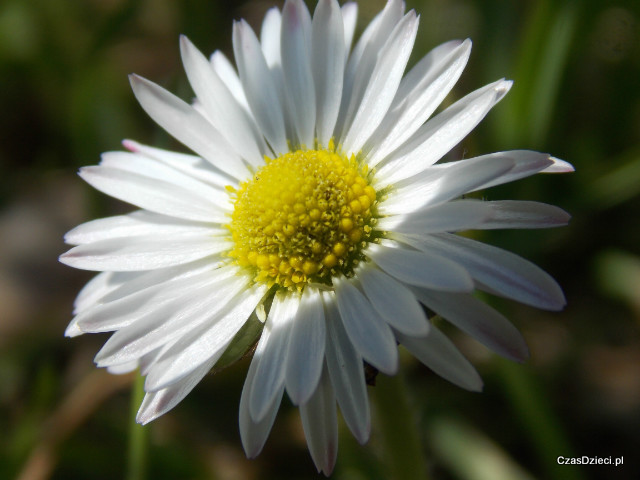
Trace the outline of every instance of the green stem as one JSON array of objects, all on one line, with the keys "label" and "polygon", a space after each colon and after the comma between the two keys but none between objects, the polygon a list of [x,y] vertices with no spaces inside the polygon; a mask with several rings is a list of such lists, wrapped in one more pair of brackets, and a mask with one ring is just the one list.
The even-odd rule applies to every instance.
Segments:
[{"label": "green stem", "polygon": [[410,403],[404,379],[399,374],[393,377],[378,375],[376,387],[372,389],[373,409],[380,442],[383,452],[383,461],[389,473],[389,478],[396,480],[427,480],[428,472],[419,432],[418,423],[413,409]]},{"label": "green stem", "polygon": [[128,457],[127,480],[144,480],[146,476],[147,454],[147,441],[148,433],[147,428],[136,423],[136,414],[144,396],[144,378],[140,375],[136,375],[132,390],[131,409],[131,416],[129,434],[129,446]]}]

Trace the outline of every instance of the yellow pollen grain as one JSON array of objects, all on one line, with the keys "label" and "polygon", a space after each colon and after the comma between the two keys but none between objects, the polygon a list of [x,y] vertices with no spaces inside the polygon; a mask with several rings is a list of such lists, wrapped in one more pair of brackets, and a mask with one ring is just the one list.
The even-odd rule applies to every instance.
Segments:
[{"label": "yellow pollen grain", "polygon": [[309,281],[330,284],[332,276],[337,274],[350,275],[362,256],[362,246],[372,239],[375,217],[376,191],[369,185],[366,165],[360,165],[355,156],[348,157],[337,152],[332,142],[327,150],[300,150],[288,153],[274,159],[265,158],[265,165],[256,172],[253,178],[243,183],[237,188],[226,188],[235,205],[228,226],[234,246],[227,254],[240,266],[254,269],[254,281],[300,291]]}]

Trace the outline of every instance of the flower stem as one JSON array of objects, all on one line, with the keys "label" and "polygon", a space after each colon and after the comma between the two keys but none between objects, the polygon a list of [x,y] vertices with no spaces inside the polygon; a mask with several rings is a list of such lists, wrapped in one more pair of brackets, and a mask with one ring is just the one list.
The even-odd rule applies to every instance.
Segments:
[{"label": "flower stem", "polygon": [[375,418],[375,424],[378,430],[379,439],[383,452],[383,461],[387,469],[390,478],[396,480],[424,480],[428,478],[428,472],[419,432],[418,424],[414,410],[410,403],[404,379],[400,374],[393,377],[378,376],[376,387],[372,389],[373,407]]},{"label": "flower stem", "polygon": [[137,374],[133,384],[131,403],[131,416],[129,434],[129,448],[128,453],[127,480],[144,480],[146,476],[147,456],[147,439],[148,435],[147,428],[137,424],[135,419],[137,411],[144,397],[144,377]]}]

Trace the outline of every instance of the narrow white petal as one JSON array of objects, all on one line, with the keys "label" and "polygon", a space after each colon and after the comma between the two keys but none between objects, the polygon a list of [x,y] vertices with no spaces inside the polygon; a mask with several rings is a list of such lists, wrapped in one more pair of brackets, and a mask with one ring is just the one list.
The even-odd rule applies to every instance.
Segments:
[{"label": "narrow white petal", "polygon": [[267,148],[259,134],[255,125],[244,109],[239,105],[203,54],[188,40],[186,36],[181,36],[181,50],[183,63],[191,85],[199,100],[203,105],[208,117],[219,132],[227,138],[235,151],[244,159],[255,167],[263,162],[263,155],[267,153]]},{"label": "narrow white petal", "polygon": [[[248,458],[254,458],[261,452],[270,432],[274,422],[280,405],[284,390],[284,385],[282,385],[276,394],[276,398],[263,418],[257,422],[252,419],[249,409],[249,400],[252,396],[252,390],[259,362],[255,357],[249,368],[244,384],[240,400],[239,415],[239,421],[240,435],[243,447]],[[264,331],[257,345],[256,353],[262,353],[269,337],[269,333]]]},{"label": "narrow white petal", "polygon": [[338,434],[336,401],[328,373],[325,369],[318,387],[308,402],[299,406],[302,423],[310,453],[318,471],[328,476],[332,473],[336,461],[338,446]]},{"label": "narrow white petal", "polygon": [[[509,171],[483,184],[476,187],[474,191],[488,188],[493,186],[511,182],[543,171],[548,167],[553,165],[551,157],[547,154],[526,150],[514,150],[512,151],[498,152],[469,159],[464,161],[475,163],[481,163],[493,158],[506,158],[511,159],[514,163],[514,167]],[[439,165],[443,168],[449,167],[450,163]]]},{"label": "narrow white petal", "polygon": [[[397,186],[395,190],[379,205],[378,210],[381,215],[408,214],[426,206],[439,204],[449,201],[477,188],[477,187],[505,174],[514,167],[514,160],[504,157],[488,157],[474,163],[466,160],[452,162],[452,166],[446,168],[435,166],[429,168],[419,174]],[[386,183],[386,179],[382,178],[382,183]]]},{"label": "narrow white petal", "polygon": [[364,375],[362,358],[349,339],[337,310],[335,295],[331,292],[323,292],[323,298],[327,326],[326,347],[326,357],[327,365],[332,384],[344,419],[347,425],[360,444],[366,443],[370,434],[370,410]]},{"label": "narrow white petal", "polygon": [[384,180],[384,186],[408,178],[421,172],[437,161],[463,139],[507,93],[513,82],[501,80],[473,92],[457,102],[427,122],[402,146],[378,165],[378,176]]},{"label": "narrow white petal", "polygon": [[342,95],[344,71],[346,59],[343,18],[337,0],[324,0],[319,2],[314,14],[312,26],[312,67],[316,98],[316,132],[319,145],[326,147],[333,134],[339,111]]},{"label": "narrow white petal", "polygon": [[176,406],[192,390],[209,371],[214,364],[210,362],[201,366],[179,382],[158,392],[147,393],[137,414],[136,421],[141,424],[146,424],[161,416]]},{"label": "narrow white petal", "polygon": [[391,375],[396,373],[398,365],[398,355],[395,340],[390,328],[373,307],[367,298],[347,279],[334,279],[334,284],[338,309],[344,326],[350,340],[364,359],[376,368],[386,374]]},{"label": "narrow white petal", "polygon": [[276,7],[272,7],[267,12],[262,23],[260,34],[260,41],[262,49],[267,65],[271,68],[281,65],[281,44],[282,16],[280,10]]},{"label": "narrow white petal", "polygon": [[345,52],[348,54],[345,57],[345,63],[351,48],[357,22],[358,7],[356,2],[350,2],[345,4],[341,8],[342,15],[344,32],[344,38]]},{"label": "narrow white petal", "polygon": [[406,215],[397,215],[381,218],[377,225],[377,229],[416,234],[451,232],[476,228],[480,225],[485,225],[487,221],[493,218],[493,209],[489,203],[477,200],[459,200],[419,209]]},{"label": "narrow white petal", "polygon": [[225,234],[224,230],[211,227],[205,224],[182,220],[158,214],[144,210],[139,210],[129,214],[98,219],[77,226],[65,235],[65,242],[71,245],[79,245],[114,238],[123,237],[146,236],[169,237],[174,235],[211,236],[217,236]]},{"label": "narrow white petal", "polygon": [[300,144],[309,148],[314,146],[316,110],[316,96],[310,60],[311,46],[311,17],[302,0],[287,0],[284,6],[282,16],[281,49],[282,63],[285,85],[291,105],[292,121]]},{"label": "narrow white petal", "polygon": [[130,81],[135,95],[143,108],[155,122],[190,149],[214,165],[235,178],[240,180],[250,176],[245,164],[241,160],[233,151],[226,140],[215,127],[192,107],[174,95],[152,82],[136,75],[130,75]]},{"label": "narrow white petal", "polygon": [[126,238],[114,238],[77,246],[60,256],[60,261],[75,268],[98,271],[135,271],[156,269],[185,263],[227,250],[232,246],[230,243],[205,236],[186,236],[182,235],[166,239],[153,236],[145,236]]},{"label": "narrow white petal", "polygon": [[130,362],[123,364],[106,367],[108,372],[113,375],[121,375],[133,372],[138,368],[139,364],[138,359]]},{"label": "narrow white petal", "polygon": [[74,302],[74,315],[93,307],[99,303],[101,299],[111,292],[115,290],[128,281],[140,275],[138,272],[102,272],[91,279],[79,292]]},{"label": "narrow white petal", "polygon": [[474,228],[487,229],[520,228],[532,229],[535,228],[549,228],[563,226],[569,222],[570,216],[567,212],[555,206],[537,202],[527,201],[492,201],[483,203],[491,209],[491,214],[481,225]]},{"label": "narrow white petal", "polygon": [[406,335],[400,332],[396,332],[397,340],[403,345],[419,360],[437,374],[458,386],[473,391],[481,391],[483,383],[481,378],[471,363],[462,355],[454,344],[441,332],[436,328],[432,326],[428,335],[421,337]]},{"label": "narrow white petal", "polygon": [[369,264],[360,269],[356,273],[357,277],[361,282],[364,291],[372,305],[387,323],[398,330],[409,335],[423,336],[427,334],[430,325],[422,308],[411,291],[402,284],[380,270]]},{"label": "narrow white petal", "polygon": [[212,359],[216,362],[221,356],[237,332],[247,320],[265,294],[266,288],[262,286],[254,286],[244,291],[230,300],[224,311],[219,313],[211,323],[206,323],[185,335],[162,354],[147,377],[144,388],[148,391],[161,389],[175,382],[192,371],[204,362],[208,362]]},{"label": "narrow white petal", "polygon": [[210,58],[210,62],[214,70],[225,84],[238,103],[251,115],[249,105],[239,77],[234,67],[227,57],[220,51],[215,51]]},{"label": "narrow white petal", "polygon": [[445,257],[430,252],[406,249],[402,247],[393,248],[389,246],[372,244],[367,249],[366,253],[380,268],[401,281],[409,284],[438,290],[464,292],[473,290],[474,284],[468,272],[459,264]]},{"label": "narrow white petal", "polygon": [[236,61],[239,71],[241,81],[249,104],[258,125],[275,154],[280,154],[288,151],[285,132],[284,118],[282,108],[278,100],[277,88],[274,82],[274,78],[267,65],[259,41],[251,28],[244,20],[234,24],[233,35],[233,44]]},{"label": "narrow white petal", "polygon": [[389,109],[397,90],[413,47],[419,22],[414,11],[410,11],[398,24],[380,52],[374,69],[369,79],[360,104],[343,142],[345,150],[349,152],[358,152],[378,126]]},{"label": "narrow white petal", "polygon": [[527,346],[519,331],[502,315],[481,301],[469,294],[436,292],[422,289],[415,289],[418,299],[428,307],[489,348],[505,358],[517,361],[524,361],[529,355]]},{"label": "narrow white petal", "polygon": [[565,173],[574,172],[575,168],[570,163],[560,159],[554,157],[550,157],[550,160],[554,163],[541,172],[544,173]]},{"label": "narrow white petal", "polygon": [[286,354],[286,360],[285,383],[288,394],[294,404],[298,405],[306,403],[318,384],[324,359],[326,329],[324,315],[324,311],[320,294],[317,290],[311,287],[306,287],[303,294],[291,328],[288,350]]},{"label": "narrow white petal", "polygon": [[214,204],[215,198],[205,198],[173,183],[118,169],[101,166],[82,167],[78,174],[88,183],[98,190],[120,200],[157,213],[191,220],[225,224],[228,220],[224,213],[229,210],[230,202],[226,200],[228,206],[222,203]]},{"label": "narrow white petal", "polygon": [[471,49],[471,41],[467,40],[461,43],[457,42],[458,46],[452,51],[451,46],[455,42],[450,42],[435,49],[426,56],[409,72],[400,85],[391,107],[381,124],[364,149],[368,154],[368,164],[372,167],[403,144],[431,115],[453,87],[459,78],[468,60]]},{"label": "narrow white petal", "polygon": [[264,418],[275,399],[279,390],[284,383],[287,358],[287,349],[293,324],[300,301],[298,297],[291,294],[276,294],[273,301],[264,329],[269,331],[269,341],[261,355],[255,355],[259,361],[258,369],[252,387],[252,393],[249,403],[250,414],[254,421],[259,421]]},{"label": "narrow white petal", "polygon": [[478,283],[480,287],[496,294],[539,308],[550,310],[560,310],[567,304],[561,288],[551,276],[529,261],[510,252],[476,241],[451,234],[436,234],[420,237],[406,236],[408,243],[417,248],[444,256],[462,265]]}]

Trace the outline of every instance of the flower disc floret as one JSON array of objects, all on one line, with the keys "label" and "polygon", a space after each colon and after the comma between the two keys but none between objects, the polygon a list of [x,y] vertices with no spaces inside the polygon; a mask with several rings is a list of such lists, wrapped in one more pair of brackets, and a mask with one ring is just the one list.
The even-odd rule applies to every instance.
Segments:
[{"label": "flower disc floret", "polygon": [[371,238],[375,216],[376,192],[368,182],[367,168],[359,165],[354,154],[349,158],[331,148],[325,150],[299,150],[285,154],[274,159],[265,158],[266,164],[258,170],[252,179],[241,184],[237,190],[228,188],[235,198],[231,221],[228,225],[235,246],[228,254],[241,266],[255,269],[255,281],[299,291],[309,282],[331,284],[331,278],[339,273],[350,277],[355,267],[362,259],[362,249]]}]

